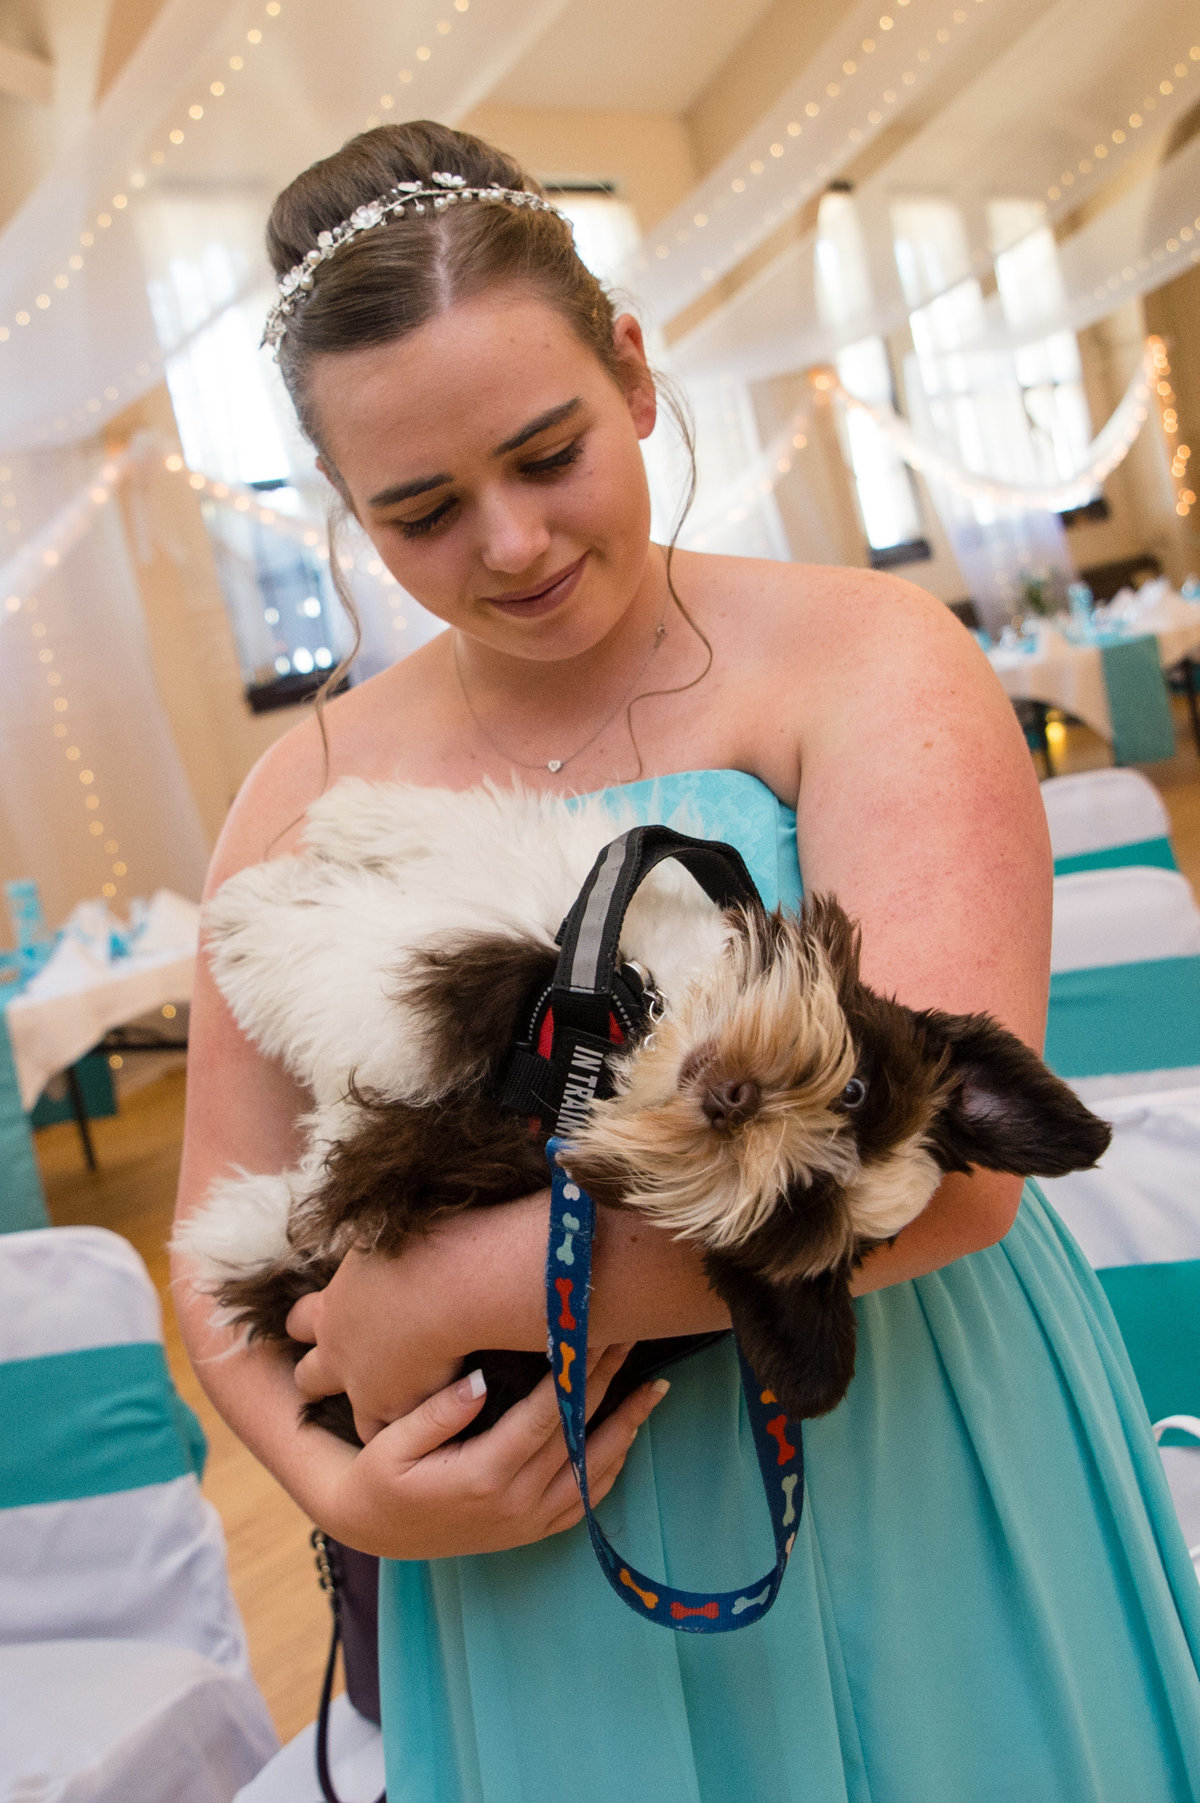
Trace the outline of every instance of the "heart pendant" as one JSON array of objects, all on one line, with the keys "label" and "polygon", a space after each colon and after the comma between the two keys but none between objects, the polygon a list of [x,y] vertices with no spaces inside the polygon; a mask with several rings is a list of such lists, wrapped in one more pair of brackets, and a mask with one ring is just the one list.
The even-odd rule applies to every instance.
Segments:
[{"label": "heart pendant", "polygon": [[562,767],[562,760],[556,759],[550,759],[547,764],[548,770],[552,773],[557,773]]}]

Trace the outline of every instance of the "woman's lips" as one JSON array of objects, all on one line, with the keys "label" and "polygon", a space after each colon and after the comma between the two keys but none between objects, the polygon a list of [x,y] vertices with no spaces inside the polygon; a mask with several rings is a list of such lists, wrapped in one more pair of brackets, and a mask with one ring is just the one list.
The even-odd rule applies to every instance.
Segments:
[{"label": "woman's lips", "polygon": [[563,603],[573,592],[583,571],[587,556],[586,552],[574,563],[538,588],[515,595],[483,597],[487,604],[502,612],[524,618],[540,616],[553,610]]}]

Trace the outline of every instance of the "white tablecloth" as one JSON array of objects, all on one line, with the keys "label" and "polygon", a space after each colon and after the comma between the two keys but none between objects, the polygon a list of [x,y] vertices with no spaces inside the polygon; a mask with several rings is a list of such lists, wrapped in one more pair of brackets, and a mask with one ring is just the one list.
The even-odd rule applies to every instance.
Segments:
[{"label": "white tablecloth", "polygon": [[[1113,732],[1099,646],[1073,644],[1047,620],[1036,625],[1037,649],[1031,653],[995,647],[987,655],[1010,698],[1037,700],[1073,714],[1110,742]],[[1139,615],[1131,631],[1156,637],[1164,670],[1200,647],[1200,605],[1186,601],[1178,593],[1167,592]]]},{"label": "white tablecloth", "polygon": [[111,1029],[168,1003],[188,1002],[194,981],[195,953],[172,950],[127,957],[96,973],[80,968],[78,982],[54,994],[17,997],[7,1005],[7,1020],[23,1107],[31,1110],[48,1079],[90,1050]]}]

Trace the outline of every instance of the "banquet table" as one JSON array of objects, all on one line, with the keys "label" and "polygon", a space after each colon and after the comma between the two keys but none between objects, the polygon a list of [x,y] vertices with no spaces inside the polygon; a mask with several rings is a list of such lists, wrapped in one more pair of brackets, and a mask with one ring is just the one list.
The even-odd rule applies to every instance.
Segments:
[{"label": "banquet table", "polygon": [[32,1108],[49,1078],[68,1067],[100,1041],[105,1033],[165,1004],[189,1001],[194,979],[195,953],[173,949],[122,958],[99,972],[81,972],[77,980],[58,987],[51,993],[21,994],[8,1003],[6,1015],[21,1102],[26,1111]]},{"label": "banquet table", "polygon": [[[1074,715],[1111,743],[1115,734],[1100,644],[1073,643],[1055,623],[1043,619],[1033,627],[1033,650],[997,645],[988,650],[989,661],[1011,699],[1038,701]],[[1139,611],[1128,627],[1129,640],[1143,635],[1156,641],[1160,666],[1167,670],[1200,647],[1200,605],[1169,589]]]},{"label": "banquet table", "polygon": [[0,1001],[0,1233],[45,1225],[46,1215],[28,1115],[49,1079],[91,1050],[111,1030],[162,1006],[189,1001],[194,978],[195,952],[176,947],[125,956],[101,967],[80,955],[60,955],[24,992]]}]

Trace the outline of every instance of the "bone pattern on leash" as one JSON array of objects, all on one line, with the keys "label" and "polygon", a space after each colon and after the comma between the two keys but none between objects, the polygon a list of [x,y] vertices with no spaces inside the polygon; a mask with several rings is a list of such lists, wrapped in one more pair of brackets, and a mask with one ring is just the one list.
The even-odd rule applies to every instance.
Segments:
[{"label": "bone pattern on leash", "polygon": [[759,1593],[754,1596],[739,1596],[732,1605],[732,1614],[737,1617],[749,1609],[758,1607],[767,1601],[771,1593],[771,1586],[768,1582]]},{"label": "bone pattern on leash", "polygon": [[718,1602],[712,1600],[698,1607],[690,1607],[677,1601],[671,1603],[670,1612],[673,1620],[680,1621],[693,1617],[699,1617],[715,1621],[719,1618],[720,1610]]},{"label": "bone pattern on leash", "polygon": [[796,1448],[787,1440],[787,1416],[782,1413],[766,1423],[766,1432],[778,1443],[778,1464],[783,1466],[796,1456]]},{"label": "bone pattern on leash", "polygon": [[634,1592],[639,1598],[648,1610],[652,1611],[657,1608],[659,1598],[656,1592],[643,1589],[636,1582],[627,1568],[622,1568],[620,1572],[620,1580],[621,1584]]},{"label": "bone pattern on leash", "polygon": [[577,1322],[570,1309],[570,1297],[574,1288],[573,1280],[559,1277],[555,1281],[554,1287],[560,1298],[560,1311],[558,1319],[558,1326],[568,1332],[576,1330]]},{"label": "bone pattern on leash", "polygon": [[558,1377],[558,1382],[561,1388],[569,1395],[572,1391],[572,1384],[570,1376],[570,1366],[577,1356],[575,1349],[565,1341],[560,1343],[560,1351],[562,1362]]},{"label": "bone pattern on leash", "polygon": [[[563,1213],[562,1220],[565,1231],[563,1240],[556,1250],[555,1255],[559,1261],[568,1265],[574,1265],[573,1241],[580,1228],[580,1220],[570,1213]],[[563,1193],[570,1200],[578,1199],[579,1191],[574,1185],[568,1185]],[[574,1195],[569,1194],[574,1189]]]},{"label": "bone pattern on leash", "polygon": [[786,1510],[782,1518],[782,1526],[791,1526],[797,1518],[794,1503],[794,1494],[798,1481],[798,1474],[792,1472],[782,1480],[782,1489],[786,1499]]}]

